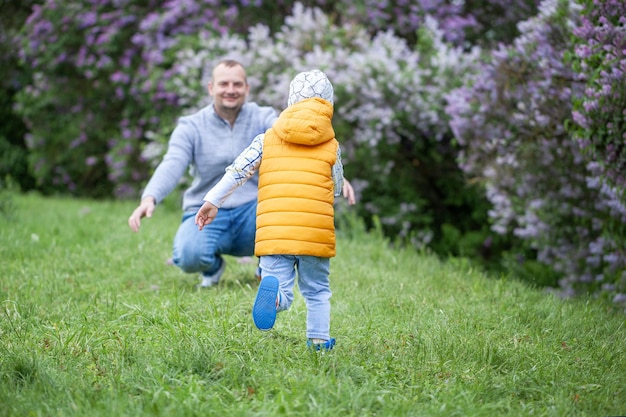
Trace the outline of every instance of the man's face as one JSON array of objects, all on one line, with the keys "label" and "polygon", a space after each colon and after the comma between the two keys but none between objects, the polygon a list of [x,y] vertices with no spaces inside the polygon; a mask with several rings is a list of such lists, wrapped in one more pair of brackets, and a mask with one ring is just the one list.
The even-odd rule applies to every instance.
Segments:
[{"label": "man's face", "polygon": [[247,83],[244,69],[240,66],[228,67],[224,65],[219,65],[214,69],[212,79],[208,86],[209,94],[213,97],[217,111],[228,111],[239,110],[243,105],[249,92],[249,86]]}]

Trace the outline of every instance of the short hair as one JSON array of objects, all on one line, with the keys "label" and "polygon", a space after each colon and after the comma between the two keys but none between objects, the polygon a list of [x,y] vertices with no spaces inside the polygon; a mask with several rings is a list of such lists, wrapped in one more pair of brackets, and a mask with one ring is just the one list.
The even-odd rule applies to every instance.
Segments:
[{"label": "short hair", "polygon": [[230,67],[241,66],[243,69],[243,64],[242,64],[238,61],[234,59],[224,59],[220,61],[219,61],[216,66],[223,65],[230,68]]},{"label": "short hair", "polygon": [[244,65],[240,62],[234,59],[226,58],[228,59],[223,59],[216,64],[213,68],[213,70],[211,73],[211,81],[213,78],[213,72],[218,66],[222,65],[229,68],[237,67],[237,66],[241,67],[244,71],[244,80],[247,85],[247,76]]}]

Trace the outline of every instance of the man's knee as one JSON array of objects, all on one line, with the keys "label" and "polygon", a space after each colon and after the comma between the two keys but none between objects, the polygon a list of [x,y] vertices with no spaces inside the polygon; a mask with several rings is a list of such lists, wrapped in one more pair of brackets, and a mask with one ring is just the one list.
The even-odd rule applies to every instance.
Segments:
[{"label": "man's knee", "polygon": [[201,240],[192,241],[178,242],[177,243],[174,248],[173,255],[173,263],[183,271],[188,273],[197,272],[201,272],[207,269],[215,260],[215,254],[210,252],[209,248],[205,245],[203,245]]}]

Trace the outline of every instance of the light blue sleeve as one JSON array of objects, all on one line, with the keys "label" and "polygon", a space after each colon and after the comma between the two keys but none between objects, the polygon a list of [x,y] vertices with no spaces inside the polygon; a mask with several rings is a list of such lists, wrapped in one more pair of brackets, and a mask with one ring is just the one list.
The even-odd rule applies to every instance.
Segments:
[{"label": "light blue sleeve", "polygon": [[228,198],[234,192],[236,188],[242,185],[255,174],[259,167],[262,159],[264,133],[256,136],[248,147],[237,157],[233,163],[226,168],[225,173],[221,180],[206,194],[203,200],[211,203],[217,207],[221,207]]},{"label": "light blue sleeve", "polygon": [[344,181],[343,171],[343,167],[341,159],[341,150],[339,146],[337,149],[337,159],[335,163],[332,168],[332,175],[334,186],[334,196],[339,196],[342,194]]},{"label": "light blue sleeve", "polygon": [[242,185],[255,174],[261,164],[263,149],[264,134],[258,134],[253,140],[249,146],[237,157],[233,163],[226,168],[226,172],[232,174],[237,184]]}]

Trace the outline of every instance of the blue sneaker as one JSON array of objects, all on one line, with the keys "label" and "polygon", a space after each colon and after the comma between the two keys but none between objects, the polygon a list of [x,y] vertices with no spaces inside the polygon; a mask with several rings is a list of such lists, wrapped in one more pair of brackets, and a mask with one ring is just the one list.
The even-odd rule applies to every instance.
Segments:
[{"label": "blue sneaker", "polygon": [[257,328],[264,331],[269,330],[273,327],[276,319],[277,311],[277,298],[279,286],[279,283],[277,278],[273,276],[267,276],[262,279],[258,289],[255,301],[253,306],[252,313],[254,323]]},{"label": "blue sneaker", "polygon": [[335,338],[332,338],[327,341],[322,343],[313,343],[311,339],[307,339],[307,347],[310,348],[317,350],[315,351],[326,350],[332,350],[336,343],[336,342]]}]

